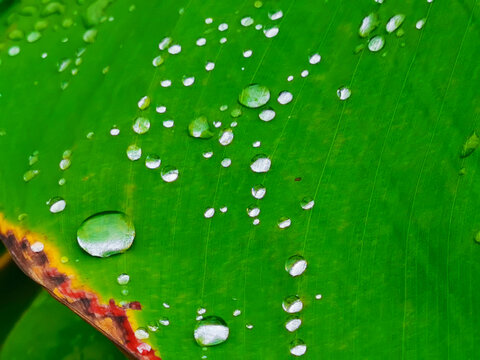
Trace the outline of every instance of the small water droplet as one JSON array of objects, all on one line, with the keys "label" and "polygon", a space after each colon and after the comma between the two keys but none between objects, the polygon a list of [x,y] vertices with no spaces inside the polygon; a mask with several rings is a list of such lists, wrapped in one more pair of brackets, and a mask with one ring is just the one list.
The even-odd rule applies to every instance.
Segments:
[{"label": "small water droplet", "polygon": [[151,101],[149,96],[143,96],[138,102],[138,107],[140,110],[144,110],[148,108],[150,105]]},{"label": "small water droplet", "polygon": [[253,218],[257,217],[260,213],[260,209],[258,207],[254,207],[253,205],[247,208],[247,212],[248,216]]},{"label": "small water droplet", "polygon": [[347,87],[342,87],[337,90],[337,95],[339,99],[343,101],[344,100],[348,99],[351,95],[351,90]]},{"label": "small water droplet", "polygon": [[161,114],[165,113],[167,109],[166,108],[165,106],[157,106],[156,108],[156,112],[160,114]]},{"label": "small water droplet", "polygon": [[231,129],[226,129],[220,134],[219,139],[219,143],[224,146],[226,146],[232,143],[234,137],[233,130]]},{"label": "small water droplet", "polygon": [[212,157],[213,156],[213,152],[209,151],[211,152],[205,152],[201,155],[205,158],[208,159]]},{"label": "small water droplet", "polygon": [[156,56],[152,61],[152,65],[155,67],[157,67],[163,64],[164,60],[162,56],[158,55],[160,56]]},{"label": "small water droplet", "polygon": [[285,269],[292,277],[296,277],[302,275],[305,271],[307,267],[307,262],[303,256],[299,255],[294,255],[287,259],[287,260],[285,264]]},{"label": "small water droplet", "polygon": [[371,32],[377,27],[378,23],[378,15],[375,13],[371,13],[368,15],[363,19],[359,29],[359,35],[362,37],[368,37]]},{"label": "small water droplet", "polygon": [[368,46],[369,50],[373,52],[377,52],[381,50],[384,46],[385,42],[385,40],[383,36],[378,35],[369,40]]},{"label": "small water droplet", "polygon": [[156,154],[148,154],[145,161],[145,166],[150,169],[154,169],[158,168],[161,164],[161,160],[159,156]]},{"label": "small water droplet", "polygon": [[69,58],[63,60],[57,64],[57,70],[58,72],[62,72],[66,70],[69,66],[70,65],[72,60]]},{"label": "small water droplet", "polygon": [[194,84],[195,80],[195,77],[187,77],[183,79],[183,85],[187,87],[188,87]]},{"label": "small water droplet", "polygon": [[27,40],[27,42],[31,43],[35,42],[41,38],[41,33],[37,31],[33,31],[29,33],[26,38]]},{"label": "small water droplet", "polygon": [[322,299],[322,294],[316,294],[315,297],[316,300],[318,300]]},{"label": "small water droplet", "polygon": [[64,178],[60,178],[58,181],[58,185],[61,186],[62,186],[66,183],[66,179]]},{"label": "small water droplet", "polygon": [[309,197],[304,197],[306,198],[303,198],[300,204],[303,210],[309,210],[313,208],[315,203],[313,199]]},{"label": "small water droplet", "polygon": [[282,105],[283,105],[287,104],[291,102],[293,98],[293,96],[290,92],[286,91],[282,91],[279,95],[277,99],[278,102]]},{"label": "small water droplet", "polygon": [[300,312],[303,308],[303,303],[297,295],[294,295],[286,297],[282,303],[282,307],[285,312],[290,313],[296,313]]},{"label": "small water droplet", "polygon": [[290,227],[291,225],[291,219],[285,217],[281,217],[278,222],[278,226],[280,229],[284,229]]},{"label": "small water droplet", "polygon": [[259,117],[262,120],[266,122],[270,121],[274,119],[276,115],[275,111],[273,109],[267,108],[269,109],[265,109],[260,112]]},{"label": "small water droplet", "polygon": [[62,159],[59,164],[59,166],[61,170],[65,170],[69,168],[71,164],[71,160],[68,158],[64,159]]},{"label": "small water droplet", "polygon": [[188,126],[188,131],[189,135],[195,138],[210,139],[213,135],[213,134],[210,128],[210,126],[206,117],[204,116],[200,116],[192,120]]},{"label": "small water droplet", "polygon": [[219,212],[225,213],[229,210],[228,209],[225,205],[223,208],[222,206],[219,210],[221,211]]},{"label": "small water droplet", "polygon": [[262,185],[261,184],[257,185],[256,184],[253,188],[252,186],[251,192],[252,196],[257,199],[261,199],[265,196],[266,192],[266,188]]},{"label": "small water droplet", "polygon": [[242,26],[246,27],[251,26],[254,22],[253,18],[248,16],[249,17],[246,17],[242,18],[240,22]]},{"label": "small water droplet", "polygon": [[142,153],[142,149],[137,145],[136,144],[132,144],[127,147],[127,151],[126,152],[127,156],[131,161],[135,161],[141,158]]},{"label": "small water droplet", "polygon": [[135,229],[133,223],[127,215],[118,211],[107,211],[94,214],[83,221],[77,231],[77,241],[81,248],[91,256],[100,257],[108,257],[112,255],[122,253],[129,249],[133,242],[135,237]]},{"label": "small water droplet", "polygon": [[215,67],[215,63],[213,62],[207,62],[205,67],[206,71],[212,71]]},{"label": "small water droplet", "polygon": [[229,329],[226,323],[222,318],[215,316],[208,316],[199,321],[196,325],[194,331],[194,337],[198,345],[202,346],[212,346],[220,344],[224,342],[228,339],[229,333]]},{"label": "small water droplet", "polygon": [[159,46],[158,46],[160,50],[164,50],[171,44],[172,40],[172,38],[170,37],[166,37],[160,41]]},{"label": "small water droplet", "polygon": [[300,318],[296,317],[290,317],[285,324],[285,329],[286,327],[287,331],[292,332],[296,331],[301,325],[302,324],[302,320]]},{"label": "small water droplet", "polygon": [[257,225],[261,222],[260,221],[257,217],[256,219],[254,219],[252,223],[254,224],[252,225]]},{"label": "small water droplet", "polygon": [[114,136],[118,136],[120,134],[120,130],[118,128],[114,127],[110,130],[110,135]]},{"label": "small water droplet", "polygon": [[209,208],[205,210],[204,215],[205,218],[211,218],[213,217],[215,213],[215,209],[213,208]]},{"label": "small water droplet", "polygon": [[477,135],[475,131],[471,133],[471,134],[466,140],[463,145],[462,149],[460,153],[460,157],[463,158],[467,157],[473,153],[480,145],[480,137]]},{"label": "small water droplet", "polygon": [[265,86],[257,84],[251,84],[243,89],[238,98],[239,103],[249,108],[256,108],[260,107],[264,105],[269,101],[270,97],[270,93],[269,89]]},{"label": "small water droplet", "polygon": [[301,73],[301,77],[304,78],[308,76],[309,75],[309,71],[307,70],[303,70]]},{"label": "small water droplet", "polygon": [[415,28],[419,30],[423,28],[425,24],[426,20],[425,18],[421,19],[416,22]]},{"label": "small water droplet", "polygon": [[8,55],[12,57],[17,55],[19,54],[21,50],[19,46],[15,45],[13,46],[11,46],[8,50]]},{"label": "small water droplet", "polygon": [[269,171],[271,166],[271,161],[266,155],[260,154],[255,156],[252,160],[250,167],[253,172],[260,173],[265,173]]},{"label": "small water droplet", "polygon": [[226,37],[222,37],[219,42],[221,44],[222,44],[226,43],[228,39]]},{"label": "small water droplet", "polygon": [[132,127],[134,132],[138,134],[143,134],[149,131],[150,127],[150,121],[146,118],[142,117],[138,117],[135,121]]},{"label": "small water droplet", "polygon": [[268,16],[270,19],[274,21],[279,19],[283,17],[283,13],[282,10],[278,10],[278,11],[271,13],[268,14]]},{"label": "small water droplet", "polygon": [[205,24],[211,24],[213,21],[214,20],[210,17],[205,19]]},{"label": "small water droplet", "polygon": [[143,328],[140,328],[135,331],[135,337],[140,340],[141,340],[149,338],[149,334],[147,330]]},{"label": "small water droplet", "polygon": [[221,162],[221,166],[225,168],[229,167],[230,166],[232,162],[230,158],[224,158]]},{"label": "small water droplet", "polygon": [[261,146],[261,142],[260,141],[256,141],[252,143],[252,147],[257,148]]},{"label": "small water droplet", "polygon": [[279,28],[275,26],[273,27],[264,29],[264,35],[268,38],[272,38],[276,36],[279,32]]},{"label": "small water droplet", "polygon": [[224,31],[228,29],[228,24],[226,23],[222,23],[218,26],[218,30],[223,32]]},{"label": "small water droplet", "polygon": [[66,205],[66,203],[64,199],[60,197],[57,196],[52,198],[47,201],[47,204],[51,213],[57,213],[61,212],[65,209]]},{"label": "small water droplet", "polygon": [[294,339],[290,344],[290,353],[295,356],[301,356],[305,354],[307,350],[307,345],[300,339]]},{"label": "small water droplet", "polygon": [[309,63],[313,65],[317,64],[321,61],[321,57],[320,54],[316,53],[314,54],[309,57]]},{"label": "small water droplet", "polygon": [[246,324],[246,328],[250,330],[253,329],[254,325],[253,327],[253,324]]},{"label": "small water droplet", "polygon": [[169,53],[173,55],[175,55],[180,53],[182,49],[180,45],[176,44],[171,46],[170,46],[168,50]]},{"label": "small water droplet", "polygon": [[160,84],[162,87],[167,88],[165,87],[170,87],[172,83],[171,80],[167,79],[166,80],[162,80]]},{"label": "small water droplet", "polygon": [[164,317],[159,320],[159,324],[163,326],[168,326],[170,323],[169,319],[166,317]]},{"label": "small water droplet", "polygon": [[405,17],[406,16],[402,14],[398,14],[396,15],[395,15],[387,22],[386,27],[386,31],[389,33],[391,33],[398,29],[402,24],[404,21]]},{"label": "small water droplet", "polygon": [[164,122],[162,123],[165,128],[172,128],[174,125],[174,121],[172,120],[164,120],[166,121],[162,121]]},{"label": "small water droplet", "polygon": [[197,38],[196,45],[200,47],[205,45],[206,43],[207,42],[205,38],[199,38],[198,40]]},{"label": "small water droplet", "polygon": [[239,316],[241,314],[241,310],[237,309],[235,311],[234,309],[233,316],[235,317]]},{"label": "small water droplet", "polygon": [[42,242],[36,241],[38,242],[34,242],[30,247],[31,250],[36,253],[43,251],[44,247],[44,244]]},{"label": "small water droplet", "polygon": [[173,182],[177,180],[179,176],[179,170],[171,166],[167,166],[161,169],[161,176],[163,180],[164,181],[168,183]]},{"label": "small water droplet", "polygon": [[97,29],[93,28],[86,30],[83,35],[83,38],[84,42],[89,43],[93,43],[95,42],[98,31]]},{"label": "small water droplet", "polygon": [[26,171],[23,176],[23,180],[26,182],[28,182],[30,181],[38,175],[40,171],[35,169],[31,169],[27,171]]},{"label": "small water droplet", "polygon": [[117,277],[117,283],[120,285],[124,285],[128,284],[130,280],[130,276],[124,272]]}]

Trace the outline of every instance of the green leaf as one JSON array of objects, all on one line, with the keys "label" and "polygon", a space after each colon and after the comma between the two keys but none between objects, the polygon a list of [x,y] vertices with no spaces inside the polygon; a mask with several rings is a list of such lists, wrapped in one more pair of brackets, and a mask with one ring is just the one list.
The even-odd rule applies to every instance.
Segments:
[{"label": "green leaf", "polygon": [[[307,347],[306,357],[313,359],[474,358],[479,352],[479,301],[475,291],[480,285],[480,246],[473,240],[480,227],[477,151],[466,157],[458,156],[468,137],[479,127],[478,1],[450,1],[264,1],[79,1],[48,2],[32,0],[17,2],[1,14],[0,77],[0,234],[18,265],[56,296],[136,358],[282,359]],[[225,335],[223,320],[229,328],[228,340],[204,350],[193,340],[199,308],[221,330],[211,342],[219,342]],[[77,230],[95,228],[83,222],[96,214],[125,213],[123,231],[102,216],[100,231],[85,234],[97,252],[78,245]],[[204,116],[200,130],[213,132],[214,137],[198,139],[189,135],[189,123]],[[300,328],[292,333],[284,328],[293,315],[303,320]],[[296,274],[303,265],[290,262],[298,254],[309,263],[304,274]],[[359,29],[371,13],[373,26]],[[260,199],[251,195],[264,189],[267,195]],[[284,311],[302,309],[297,315]]]},{"label": "green leaf", "polygon": [[51,297],[45,290],[39,295],[17,323],[7,339],[0,352],[0,360],[18,360],[27,358],[33,360],[54,359],[77,360],[88,359],[117,360],[126,359],[113,344],[65,307]]}]

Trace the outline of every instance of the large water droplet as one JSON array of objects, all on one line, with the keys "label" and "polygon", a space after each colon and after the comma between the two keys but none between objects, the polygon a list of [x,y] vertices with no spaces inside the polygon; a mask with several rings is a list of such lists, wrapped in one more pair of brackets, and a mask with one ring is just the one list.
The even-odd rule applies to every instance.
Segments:
[{"label": "large water droplet", "polygon": [[121,212],[115,211],[108,211],[95,214],[84,220],[77,231],[77,241],[81,248],[86,251],[89,255],[99,257],[108,257],[112,255],[124,252],[129,249],[132,244],[135,237],[135,229],[133,223],[127,215]]},{"label": "large water droplet", "polygon": [[260,154],[255,156],[252,160],[250,167],[253,172],[260,173],[265,173],[269,171],[271,166],[271,161],[266,155]]},{"label": "large water droplet", "polygon": [[375,13],[371,13],[363,19],[359,29],[359,35],[362,37],[368,37],[371,32],[377,27],[378,23],[378,15]]},{"label": "large water droplet", "polygon": [[296,313],[300,312],[303,308],[303,303],[297,295],[291,295],[293,296],[286,297],[282,303],[282,307],[286,313]]},{"label": "large water droplet", "polygon": [[208,316],[199,321],[195,327],[194,332],[194,337],[198,345],[203,346],[212,346],[220,344],[224,342],[228,339],[229,333],[229,329],[225,321],[219,317],[215,316]]},{"label": "large water droplet", "polygon": [[405,17],[406,16],[402,14],[398,14],[396,15],[395,15],[387,22],[386,27],[386,31],[389,33],[391,33],[398,29],[402,24],[404,21]]},{"label": "large water droplet", "polygon": [[188,129],[189,135],[195,138],[201,138],[206,139],[210,138],[214,135],[211,131],[210,126],[206,117],[204,116],[200,116],[190,122]]},{"label": "large water droplet", "polygon": [[304,273],[307,267],[307,262],[303,256],[299,255],[294,255],[287,259],[287,260],[285,264],[285,270],[293,277],[299,276]]},{"label": "large water droplet", "polygon": [[238,100],[241,104],[247,107],[252,108],[256,108],[260,107],[264,105],[269,101],[270,97],[270,93],[269,89],[265,86],[257,84],[253,84],[244,88],[240,94]]},{"label": "large water droplet", "polygon": [[302,339],[296,339],[290,343],[290,353],[295,356],[301,356],[305,354],[307,350],[307,346]]},{"label": "large water droplet", "polygon": [[175,167],[169,166],[165,166],[161,171],[161,175],[162,179],[166,182],[173,182],[177,180],[179,175],[179,171]]},{"label": "large water droplet", "polygon": [[65,209],[66,205],[66,203],[64,199],[60,197],[57,196],[52,198],[47,201],[47,204],[51,213],[57,213],[61,212]]}]

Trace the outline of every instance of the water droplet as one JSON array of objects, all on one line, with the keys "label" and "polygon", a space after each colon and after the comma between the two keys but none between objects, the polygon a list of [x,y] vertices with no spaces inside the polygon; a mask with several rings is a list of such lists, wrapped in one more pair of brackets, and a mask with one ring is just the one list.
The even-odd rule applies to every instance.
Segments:
[{"label": "water droplet", "polygon": [[285,329],[286,327],[287,331],[292,332],[296,331],[301,325],[302,324],[302,320],[300,318],[296,317],[290,317],[285,324]]},{"label": "water droplet", "polygon": [[210,126],[206,117],[204,116],[200,116],[191,121],[188,127],[188,129],[189,135],[195,138],[199,138],[206,139],[210,138],[214,135],[211,131]]},{"label": "water droplet", "polygon": [[322,294],[316,294],[315,297],[316,300],[318,300],[322,299]]},{"label": "water droplet", "polygon": [[[231,114],[230,112],[231,117],[236,118],[240,117],[242,115],[242,111],[241,108],[237,107],[233,109],[232,108]],[[236,123],[235,122],[235,126],[231,126],[234,127],[236,126]]]},{"label": "water droplet", "polygon": [[343,101],[344,100],[348,99],[351,95],[351,90],[347,87],[342,87],[337,90],[337,95],[339,99]]},{"label": "water droplet", "polygon": [[158,168],[161,164],[161,160],[159,156],[155,154],[149,154],[146,158],[145,162],[145,166],[150,169],[154,169]]},{"label": "water droplet", "polygon": [[151,101],[149,96],[143,96],[138,102],[138,107],[140,110],[144,110],[148,108],[150,105]]},{"label": "water droplet", "polygon": [[362,23],[359,29],[359,35],[362,37],[368,37],[371,32],[377,27],[378,23],[378,15],[375,13],[370,13],[369,15],[365,17],[362,21]]},{"label": "water droplet", "polygon": [[264,35],[268,38],[272,38],[276,36],[279,32],[279,28],[275,26],[273,27],[264,29]]},{"label": "water droplet", "polygon": [[227,42],[227,38],[226,37],[222,37],[219,42],[221,43],[219,44],[223,44]]},{"label": "water droplet", "polygon": [[157,332],[159,328],[158,326],[154,324],[150,324],[149,326],[148,324],[148,330],[152,332]]},{"label": "water droplet", "polygon": [[305,354],[307,350],[307,345],[300,339],[294,339],[290,344],[290,353],[295,356],[301,356]]},{"label": "water droplet", "polygon": [[274,110],[269,108],[267,109],[265,109],[260,112],[259,117],[262,120],[266,122],[270,121],[275,118],[276,114]]},{"label": "water droplet", "polygon": [[165,106],[157,106],[156,108],[156,112],[160,114],[161,114],[165,113],[167,109],[166,108]]},{"label": "water droplet", "polygon": [[309,197],[304,197],[306,198],[303,198],[300,204],[303,210],[309,210],[313,208],[315,203],[313,199]]},{"label": "water droplet", "polygon": [[124,272],[117,277],[117,283],[120,285],[124,285],[128,284],[130,280],[130,276]]},{"label": "water droplet", "polygon": [[8,55],[12,57],[17,55],[19,54],[21,50],[20,47],[15,45],[16,46],[11,46],[8,50]]},{"label": "water droplet", "polygon": [[241,314],[241,310],[237,309],[235,311],[234,309],[233,316],[235,317],[239,316]]},{"label": "water droplet", "polygon": [[253,218],[257,217],[260,213],[260,209],[258,207],[254,207],[253,205],[248,208],[247,207],[247,212],[248,216]]},{"label": "water droplet", "polygon": [[168,50],[169,53],[173,55],[178,54],[180,53],[182,49],[180,45],[176,44],[171,46],[170,46]]},{"label": "water droplet", "polygon": [[40,171],[35,169],[31,169],[31,170],[26,171],[23,176],[23,180],[26,182],[28,182],[30,181],[38,175]]},{"label": "water droplet", "polygon": [[65,170],[69,168],[71,164],[71,160],[67,158],[68,159],[62,159],[59,164],[59,166],[61,170]]},{"label": "water droplet", "polygon": [[166,80],[162,80],[160,84],[161,86],[167,88],[165,87],[170,87],[172,83],[171,80],[167,79]]},{"label": "water droplet", "polygon": [[224,158],[221,162],[221,166],[225,168],[229,167],[230,166],[232,162],[230,158]]},{"label": "water droplet", "polygon": [[163,126],[166,128],[172,128],[174,125],[174,121],[172,120],[167,120],[163,121]]},{"label": "water droplet", "polygon": [[243,89],[238,98],[239,103],[249,108],[256,108],[260,107],[264,105],[269,101],[270,97],[270,92],[268,88],[262,85],[256,84],[251,84]]},{"label": "water droplet", "polygon": [[72,60],[68,58],[63,60],[57,64],[57,68],[58,72],[62,72],[66,70],[69,66],[70,65]]},{"label": "water droplet", "polygon": [[222,23],[218,26],[218,30],[220,31],[224,31],[228,29],[228,24],[226,23]]},{"label": "water droplet", "polygon": [[27,40],[27,42],[31,43],[35,42],[41,38],[41,33],[37,31],[33,31],[29,33],[26,38]]},{"label": "water droplet", "polygon": [[215,209],[213,208],[208,208],[204,213],[204,217],[207,218],[211,218],[213,217],[215,213]]},{"label": "water droplet", "polygon": [[170,309],[170,305],[168,303],[164,302],[163,305],[164,307],[168,309],[169,307]]},{"label": "water droplet", "polygon": [[213,152],[209,151],[211,152],[205,152],[201,155],[205,158],[208,159],[212,157],[213,156]]},{"label": "water droplet", "polygon": [[250,56],[253,54],[252,50],[246,50],[243,52],[243,56],[246,58],[252,57]]},{"label": "water droplet", "polygon": [[460,156],[462,158],[468,157],[470,155],[480,146],[480,137],[476,134],[475,130],[467,139],[464,144],[461,151]]},{"label": "water droplet", "polygon": [[219,212],[225,213],[229,210],[228,209],[225,205],[223,208],[222,206],[219,210],[221,211]]},{"label": "water droplet", "polygon": [[261,142],[260,141],[256,141],[252,143],[252,147],[257,148],[261,146]]},{"label": "water droplet", "polygon": [[127,156],[130,160],[135,161],[141,158],[142,153],[142,149],[138,146],[136,144],[132,144],[127,147],[127,151],[126,152]]},{"label": "water droplet", "polygon": [[143,328],[140,328],[135,331],[135,337],[140,340],[141,340],[149,338],[149,334],[147,330]]},{"label": "water droplet", "polygon": [[169,319],[166,317],[164,317],[159,320],[159,324],[163,326],[168,326],[170,323]]},{"label": "water droplet", "polygon": [[321,60],[321,56],[317,53],[309,57],[309,63],[313,65],[318,64]]},{"label": "water droplet", "polygon": [[164,181],[168,183],[173,182],[177,180],[179,176],[179,170],[171,166],[167,166],[161,169],[161,176],[163,180]]},{"label": "water droplet", "polygon": [[196,45],[200,47],[205,45],[206,43],[207,42],[205,38],[199,38],[198,40],[197,38]]},{"label": "water droplet", "polygon": [[291,82],[292,80],[293,82],[294,76],[291,75],[287,77],[287,81]]},{"label": "water droplet", "polygon": [[242,26],[246,27],[251,26],[254,22],[253,18],[248,16],[249,17],[246,17],[242,18],[240,22]]},{"label": "water droplet", "polygon": [[229,329],[225,321],[219,317],[215,316],[208,316],[199,321],[195,327],[194,332],[194,337],[198,345],[203,346],[212,346],[220,344],[224,342],[228,339],[229,333]]},{"label": "water droplet", "polygon": [[66,183],[66,179],[64,178],[60,178],[58,182],[59,187],[60,186],[62,186]]},{"label": "water droplet", "polygon": [[282,307],[285,312],[290,313],[296,313],[300,312],[303,308],[303,303],[297,295],[294,295],[286,297],[282,303]]},{"label": "water droplet", "polygon": [[150,127],[150,121],[146,118],[142,117],[138,117],[135,121],[132,127],[135,133],[139,134],[143,134],[149,131]]},{"label": "water droplet", "polygon": [[213,62],[207,62],[205,67],[206,71],[212,71],[215,67],[215,63]]},{"label": "water droplet", "polygon": [[278,222],[278,226],[280,229],[284,229],[290,227],[291,225],[291,219],[285,217],[281,217]]},{"label": "water droplet", "polygon": [[309,75],[309,71],[307,70],[303,70],[301,73],[301,77],[304,78],[308,76]]},{"label": "water droplet", "polygon": [[93,28],[85,31],[84,35],[83,33],[83,38],[84,42],[89,43],[93,43],[95,42],[98,31],[98,30]]},{"label": "water droplet", "polygon": [[213,19],[211,18],[206,18],[205,20],[205,24],[211,24],[213,21]]},{"label": "water droplet", "polygon": [[269,171],[271,166],[271,161],[266,155],[260,154],[255,156],[252,160],[250,167],[253,172],[260,173],[265,173]]},{"label": "water droplet", "polygon": [[303,256],[299,255],[294,255],[287,259],[287,260],[285,264],[285,269],[292,277],[296,277],[302,275],[305,271],[307,267],[307,262]]},{"label": "water droplet", "polygon": [[47,204],[51,213],[57,213],[61,212],[65,209],[66,205],[66,203],[64,199],[60,197],[57,196],[52,198],[47,201]]},{"label": "water droplet", "polygon": [[156,56],[152,61],[153,66],[156,67],[157,67],[163,64],[164,60],[162,56],[158,55],[160,56]]},{"label": "water droplet", "polygon": [[224,146],[226,146],[232,143],[234,136],[232,129],[226,129],[220,134],[219,139],[219,143]]},{"label": "water droplet", "polygon": [[374,37],[369,41],[368,46],[369,50],[373,52],[377,52],[381,50],[384,47],[385,41],[384,37],[379,35]]},{"label": "water droplet", "polygon": [[164,50],[171,44],[172,40],[172,38],[170,37],[165,37],[159,44],[159,46],[158,46],[160,50]]},{"label": "water droplet", "polygon": [[257,217],[256,219],[254,219],[252,223],[254,224],[252,225],[257,225],[261,222],[260,221]]},{"label": "water droplet", "polygon": [[254,185],[256,186],[252,187],[251,192],[252,196],[257,199],[261,199],[265,196],[266,192],[266,188],[262,185],[258,184],[260,185]]},{"label": "water droplet", "polygon": [[246,324],[246,328],[250,330],[253,329],[254,325],[253,327],[253,324]]},{"label": "water droplet", "polygon": [[120,130],[118,128],[114,127],[110,130],[110,134],[113,136],[116,136],[120,134]]},{"label": "water droplet", "polygon": [[183,79],[183,85],[187,87],[188,87],[194,84],[195,80],[195,78],[193,77],[187,77]]},{"label": "water droplet", "polygon": [[402,14],[398,14],[396,15],[395,15],[387,22],[386,27],[386,31],[389,33],[391,33],[398,29],[402,24],[404,21],[405,17],[406,16]]},{"label": "water droplet", "polygon": [[100,257],[108,257],[112,255],[122,253],[129,249],[132,244],[135,237],[135,229],[133,223],[127,215],[118,211],[107,211],[94,214],[83,221],[77,231],[77,241],[81,248],[91,256]]},{"label": "water droplet", "polygon": [[274,21],[279,19],[283,17],[283,13],[282,10],[278,10],[278,11],[271,13],[268,14],[268,16],[270,19]]},{"label": "water droplet", "polygon": [[35,242],[30,246],[30,248],[31,250],[36,253],[43,251],[44,247],[44,244],[41,242],[37,242],[39,241]]},{"label": "water droplet", "polygon": [[283,105],[287,104],[291,102],[293,98],[293,96],[290,92],[286,91],[282,91],[279,95],[277,99],[278,102],[282,105]]},{"label": "water droplet", "polygon": [[416,22],[415,28],[419,30],[423,28],[425,24],[426,20],[425,18],[421,19]]}]

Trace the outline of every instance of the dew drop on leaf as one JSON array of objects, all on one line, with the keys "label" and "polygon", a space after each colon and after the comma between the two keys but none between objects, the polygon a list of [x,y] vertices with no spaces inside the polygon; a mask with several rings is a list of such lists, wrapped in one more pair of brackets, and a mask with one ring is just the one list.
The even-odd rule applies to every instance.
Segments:
[{"label": "dew drop on leaf", "polygon": [[47,201],[47,206],[49,206],[49,211],[52,213],[57,213],[61,212],[65,209],[66,205],[66,203],[64,199],[60,197],[57,196],[52,198]]},{"label": "dew drop on leaf", "polygon": [[266,122],[270,121],[274,119],[276,115],[275,111],[272,109],[265,109],[260,112],[259,117],[261,120]]},{"label": "dew drop on leaf", "polygon": [[391,33],[398,29],[402,24],[404,21],[405,17],[406,16],[402,14],[398,14],[396,15],[395,15],[387,22],[386,27],[386,31],[389,33]]},{"label": "dew drop on leaf", "polygon": [[194,331],[194,337],[198,345],[203,346],[212,346],[220,344],[224,342],[228,339],[229,333],[229,329],[226,323],[222,318],[215,316],[209,316],[204,318],[197,322]]},{"label": "dew drop on leaf", "polygon": [[40,171],[36,169],[31,169],[27,171],[26,171],[23,176],[23,180],[26,182],[28,182],[30,181],[38,175]]},{"label": "dew drop on leaf", "polygon": [[130,277],[128,274],[122,273],[117,278],[117,283],[120,285],[125,285],[129,283]]},{"label": "dew drop on leaf", "polygon": [[303,308],[303,303],[297,295],[294,295],[286,297],[282,303],[282,307],[285,312],[290,313],[296,313],[300,312]]},{"label": "dew drop on leaf", "polygon": [[278,102],[282,105],[283,105],[287,104],[291,102],[293,98],[293,96],[290,92],[286,91],[282,91],[279,95],[277,99]]},{"label": "dew drop on leaf", "polygon": [[385,41],[384,37],[380,35],[374,37],[369,41],[368,46],[369,50],[373,52],[377,52],[381,50],[384,47]]},{"label": "dew drop on leaf", "polygon": [[342,87],[337,90],[337,95],[339,99],[343,101],[344,100],[348,99],[351,95],[351,90],[347,87]]},{"label": "dew drop on leaf", "polygon": [[277,224],[280,229],[284,229],[290,227],[291,225],[291,219],[285,217],[281,217],[278,222],[278,224]]},{"label": "dew drop on leaf", "polygon": [[127,147],[127,152],[126,150],[127,156],[131,161],[135,161],[141,158],[142,153],[142,149],[138,146],[136,144],[132,144]]},{"label": "dew drop on leaf", "polygon": [[141,340],[149,338],[149,334],[147,330],[143,328],[140,328],[135,331],[135,337],[140,340]]},{"label": "dew drop on leaf", "polygon": [[133,242],[135,237],[135,229],[133,223],[127,215],[118,211],[107,211],[94,214],[83,221],[77,231],[77,241],[80,247],[90,255],[97,257],[108,257],[115,254],[122,253],[129,249]]},{"label": "dew drop on leaf", "polygon": [[358,32],[361,37],[368,37],[371,32],[377,27],[378,23],[378,15],[374,13],[371,13],[368,15],[363,19]]},{"label": "dew drop on leaf", "polygon": [[[321,56],[317,53],[309,57],[309,63],[313,65],[318,64],[321,60]],[[293,77],[292,78],[293,80]]]},{"label": "dew drop on leaf", "polygon": [[302,339],[296,339],[292,341],[290,345],[290,353],[295,356],[301,356],[305,354],[307,350],[307,346]]},{"label": "dew drop on leaf", "polygon": [[150,105],[151,101],[149,96],[143,96],[138,102],[137,104],[139,109],[142,110],[143,110],[147,109]]},{"label": "dew drop on leaf", "polygon": [[313,199],[309,197],[304,197],[306,198],[303,198],[300,204],[303,210],[309,210],[313,208],[315,203]]},{"label": "dew drop on leaf", "polygon": [[205,218],[211,218],[213,217],[215,213],[215,209],[213,208],[209,208],[205,210],[204,215]]},{"label": "dew drop on leaf", "polygon": [[462,158],[468,157],[470,155],[480,146],[480,137],[476,134],[475,130],[467,139],[464,144],[461,151],[460,156]]},{"label": "dew drop on leaf", "polygon": [[234,136],[232,129],[225,129],[220,135],[219,139],[219,143],[224,146],[226,146],[232,143]]},{"label": "dew drop on leaf", "polygon": [[292,332],[296,331],[301,325],[302,324],[302,320],[300,318],[296,317],[292,317],[288,319],[285,324],[285,329],[286,327],[287,331]]},{"label": "dew drop on leaf", "polygon": [[253,18],[248,16],[249,17],[246,17],[242,18],[240,22],[242,26],[246,27],[251,26],[254,22]]},{"label": "dew drop on leaf", "polygon": [[36,253],[43,251],[44,247],[44,244],[42,242],[36,241],[38,242],[34,242],[30,247],[31,250]]},{"label": "dew drop on leaf", "polygon": [[176,181],[178,179],[179,173],[178,169],[175,168],[171,166],[165,166],[161,171],[161,176],[163,180],[163,181],[168,182],[168,183]]},{"label": "dew drop on leaf", "polygon": [[275,26],[270,28],[264,29],[264,35],[268,38],[272,38],[276,36],[279,32],[279,28]]},{"label": "dew drop on leaf", "polygon": [[285,264],[285,270],[293,277],[299,276],[303,274],[305,271],[307,267],[307,262],[303,256],[299,255],[294,255],[287,259],[287,260]]},{"label": "dew drop on leaf", "polygon": [[200,116],[192,120],[188,126],[188,132],[191,137],[204,139],[208,139],[212,137],[213,135],[212,130],[211,132],[210,126],[206,117],[204,116]]},{"label": "dew drop on leaf", "polygon": [[261,199],[265,196],[266,192],[266,188],[262,185],[258,184],[260,185],[254,185],[256,186],[252,187],[251,192],[252,196],[257,199]]},{"label": "dew drop on leaf", "polygon": [[164,60],[162,56],[158,55],[160,56],[156,56],[152,61],[152,65],[155,67],[157,67],[163,64]]},{"label": "dew drop on leaf", "polygon": [[247,212],[248,216],[253,218],[257,217],[260,213],[260,209],[257,207],[251,206],[247,208]]},{"label": "dew drop on leaf", "polygon": [[266,155],[260,154],[255,156],[252,160],[250,167],[253,172],[260,173],[265,173],[269,171],[271,166],[271,161]]},{"label": "dew drop on leaf", "polygon": [[270,93],[269,89],[265,86],[257,84],[251,84],[243,89],[240,94],[238,99],[239,103],[249,108],[256,108],[260,107],[264,105],[269,101],[270,97]]},{"label": "dew drop on leaf", "polygon": [[146,158],[145,162],[145,166],[150,169],[154,169],[158,168],[161,164],[161,160],[159,156],[156,154],[149,154]]}]

